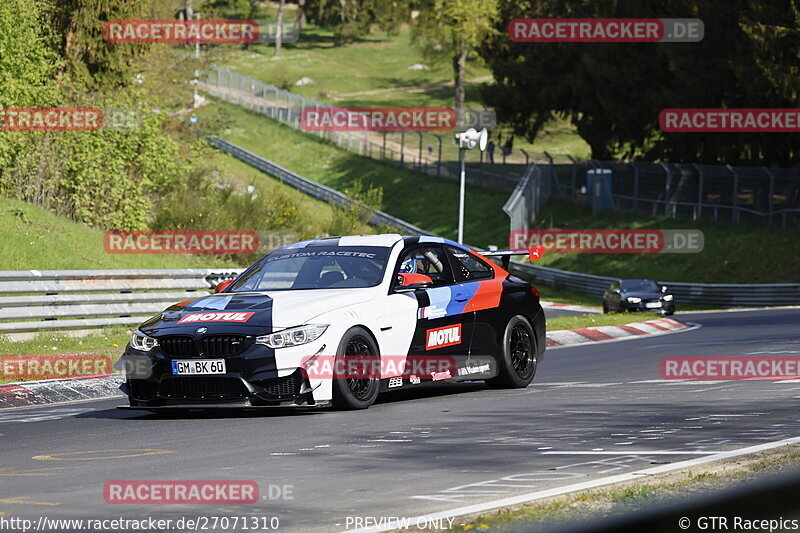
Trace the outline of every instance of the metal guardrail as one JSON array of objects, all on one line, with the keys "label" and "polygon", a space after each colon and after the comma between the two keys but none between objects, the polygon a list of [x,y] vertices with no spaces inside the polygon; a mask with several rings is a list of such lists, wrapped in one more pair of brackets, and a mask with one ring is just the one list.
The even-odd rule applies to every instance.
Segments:
[{"label": "metal guardrail", "polygon": [[[658,280],[659,284],[667,286],[679,306],[681,302],[724,306],[722,307],[800,305],[800,284],[787,283],[783,284],[708,284],[664,281]],[[531,281],[548,285],[559,285],[598,297],[598,301],[610,283],[618,278],[579,273],[517,262],[511,262],[512,272]]]},{"label": "metal guardrail", "polygon": [[[176,270],[82,270],[60,271],[0,271],[0,335],[7,335],[16,340],[32,337],[39,331],[49,329],[65,331],[91,330],[114,325],[135,325],[177,302],[209,294],[218,282],[236,277],[243,269],[180,269]],[[679,305],[683,302],[728,306],[755,306],[790,305],[800,303],[800,284],[769,284],[747,285],[723,284],[699,284],[659,281],[670,289]],[[599,297],[615,278],[578,273],[516,262],[511,262],[511,271],[538,284],[560,285]]]},{"label": "metal guardrail", "polygon": [[133,325],[177,302],[209,294],[219,282],[237,276],[243,269],[176,269],[166,270],[142,269],[132,270],[0,271],[0,333],[18,339],[34,336],[36,332],[47,329],[76,331],[115,325]]},{"label": "metal guardrail", "polygon": [[397,229],[404,233],[419,235],[434,235],[403,220],[368,206],[349,197],[341,192],[299,175],[269,160],[225,140],[214,137],[208,137],[208,142],[215,147],[286,183],[296,189],[320,200],[342,207],[356,207],[372,214],[369,223],[373,225],[386,225]]},{"label": "metal guardrail", "polygon": [[[747,285],[725,284],[702,284],[659,281],[668,287],[678,303],[683,302],[725,306],[762,306],[791,305],[800,303],[800,284],[769,284]],[[372,209],[359,203],[340,192],[308,179],[288,170],[281,166],[225,140],[213,137],[208,140],[212,145],[318,199],[342,206],[357,205],[364,209]],[[561,285],[599,298],[611,282],[618,278],[599,276],[516,262],[512,262],[512,271],[535,282],[550,285]],[[393,226],[408,234],[434,235],[412,224],[378,210],[372,210],[374,214],[371,223]],[[525,172],[529,179],[537,167],[531,164]],[[524,194],[521,188],[514,192],[519,195]]]}]

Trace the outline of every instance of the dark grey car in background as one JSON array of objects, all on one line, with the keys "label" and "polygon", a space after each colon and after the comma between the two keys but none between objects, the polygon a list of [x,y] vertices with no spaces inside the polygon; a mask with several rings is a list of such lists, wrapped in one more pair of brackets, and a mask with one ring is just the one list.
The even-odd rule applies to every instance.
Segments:
[{"label": "dark grey car in background", "polygon": [[665,316],[675,314],[675,304],[673,295],[667,292],[668,288],[660,285],[653,279],[625,279],[615,281],[607,288],[603,296],[603,313],[630,311],[646,311],[659,313]]}]

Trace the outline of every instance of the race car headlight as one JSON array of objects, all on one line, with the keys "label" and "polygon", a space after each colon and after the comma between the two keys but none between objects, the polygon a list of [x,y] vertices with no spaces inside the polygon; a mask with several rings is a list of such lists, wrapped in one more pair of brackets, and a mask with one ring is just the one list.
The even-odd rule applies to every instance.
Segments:
[{"label": "race car headlight", "polygon": [[628,297],[627,300],[627,302],[633,304],[638,304],[642,302],[641,298],[637,297]]},{"label": "race car headlight", "polygon": [[673,299],[673,295],[668,294],[668,295],[663,296],[663,300],[666,301],[672,301]]},{"label": "race car headlight", "polygon": [[256,338],[256,343],[265,345],[274,349],[295,346],[305,344],[313,341],[320,337],[329,326],[326,324],[312,324],[287,329],[268,335],[260,336]]},{"label": "race car headlight", "polygon": [[158,346],[158,341],[154,338],[145,335],[139,331],[134,331],[131,337],[130,344],[134,349],[142,351],[149,351],[154,347]]}]

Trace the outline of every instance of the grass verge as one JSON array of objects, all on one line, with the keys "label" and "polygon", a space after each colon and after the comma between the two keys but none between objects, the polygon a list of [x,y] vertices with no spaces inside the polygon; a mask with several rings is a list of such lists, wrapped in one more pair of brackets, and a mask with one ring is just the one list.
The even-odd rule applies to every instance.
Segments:
[{"label": "grass verge", "polygon": [[[457,237],[458,184],[455,180],[441,179],[404,169],[387,162],[382,162],[342,150],[327,142],[231,104],[219,103],[199,109],[201,120],[226,123],[220,134],[223,138],[271,160],[303,176],[341,191],[346,192],[361,184],[365,186],[383,189],[382,210],[437,234],[451,238]],[[467,192],[465,206],[465,241],[478,247],[507,242],[507,218],[501,211],[509,193],[471,185]],[[502,223],[490,223],[501,217]]]},{"label": "grass verge", "polygon": [[621,313],[599,314],[588,314],[572,316],[563,316],[547,319],[547,331],[551,331],[573,329],[602,326],[618,326],[662,318],[660,315],[653,313],[645,313]]},{"label": "grass verge", "polygon": [[696,229],[703,231],[705,244],[702,252],[683,254],[592,254],[545,254],[537,265],[604,276],[623,278],[649,277],[662,281],[709,283],[800,283],[800,234],[796,231],[784,231],[685,219],[653,218],[638,214],[605,211],[593,216],[588,207],[550,199],[539,215],[541,230],[551,227],[563,229]]}]

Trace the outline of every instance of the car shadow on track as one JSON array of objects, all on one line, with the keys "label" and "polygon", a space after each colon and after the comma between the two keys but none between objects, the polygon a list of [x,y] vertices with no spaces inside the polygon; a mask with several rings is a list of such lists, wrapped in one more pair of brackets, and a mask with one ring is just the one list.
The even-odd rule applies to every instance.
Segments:
[{"label": "car shadow on track", "polygon": [[[181,409],[173,409],[155,412],[114,408],[79,413],[75,418],[113,419],[131,421],[193,419],[273,418],[295,416],[306,416],[334,412],[332,408],[286,407],[233,408]],[[457,395],[489,390],[483,382],[466,382],[462,383],[444,383],[432,385],[423,385],[409,389],[381,393],[371,410],[383,405]]]}]

